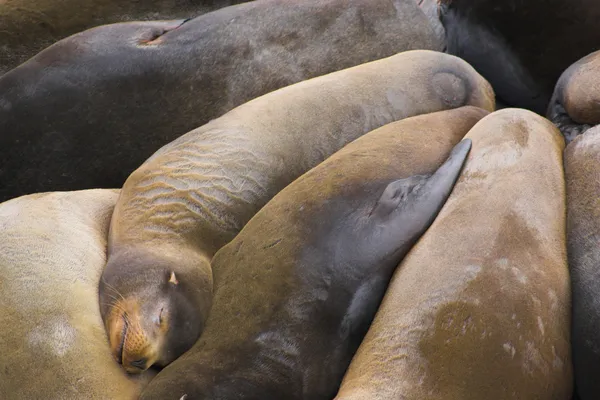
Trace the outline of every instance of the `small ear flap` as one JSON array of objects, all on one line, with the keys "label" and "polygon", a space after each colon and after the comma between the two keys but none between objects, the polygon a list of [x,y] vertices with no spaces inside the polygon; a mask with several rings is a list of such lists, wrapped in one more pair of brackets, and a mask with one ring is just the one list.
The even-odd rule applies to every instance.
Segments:
[{"label": "small ear flap", "polygon": [[171,272],[170,277],[168,282],[174,284],[174,285],[178,285],[179,283],[176,277],[174,272]]},{"label": "small ear flap", "polygon": [[372,213],[380,217],[383,217],[387,215],[397,208],[400,203],[405,199],[409,189],[410,189],[406,179],[399,179],[388,184],[375,206],[375,207]]}]

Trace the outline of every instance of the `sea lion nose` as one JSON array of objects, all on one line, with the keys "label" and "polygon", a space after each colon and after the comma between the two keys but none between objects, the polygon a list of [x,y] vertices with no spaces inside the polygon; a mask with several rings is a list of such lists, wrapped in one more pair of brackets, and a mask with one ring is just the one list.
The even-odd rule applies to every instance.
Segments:
[{"label": "sea lion nose", "polygon": [[147,358],[142,358],[131,362],[130,365],[132,366],[140,369],[143,370],[148,369],[146,368],[147,362]]}]

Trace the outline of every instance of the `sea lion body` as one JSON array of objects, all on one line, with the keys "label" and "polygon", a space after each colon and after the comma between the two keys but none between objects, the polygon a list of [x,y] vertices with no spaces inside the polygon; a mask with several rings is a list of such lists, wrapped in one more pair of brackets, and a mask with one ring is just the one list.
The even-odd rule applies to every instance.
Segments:
[{"label": "sea lion body", "polygon": [[552,99],[548,108],[547,115],[559,128],[569,143],[578,135],[584,132],[592,126],[600,123],[600,51],[590,54],[577,61],[564,71],[557,83]]},{"label": "sea lion body", "polygon": [[[468,142],[461,142],[444,165],[436,172],[455,144],[487,112],[471,107],[415,117],[387,125],[356,140],[295,181],[279,193],[253,217],[234,240],[218,251],[212,261],[215,277],[215,299],[205,330],[193,348],[158,374],[155,383],[142,393],[141,399],[177,399],[318,400],[331,399],[335,394],[344,372],[372,319],[397,262],[402,258],[431,222],[450,191],[468,151]],[[435,207],[427,197],[435,192]]]},{"label": "sea lion body", "polygon": [[531,0],[525,1],[503,0],[441,0],[440,18],[446,32],[448,53],[459,56],[468,62],[491,83],[499,100],[509,106],[529,109],[541,115],[545,115],[555,84],[561,73],[572,63],[591,52],[600,48],[600,4],[595,0]]},{"label": "sea lion body", "polygon": [[0,51],[0,76],[28,59],[55,42],[73,34],[96,26],[118,22],[167,19],[192,18],[218,8],[241,2],[245,0],[199,0],[149,0],[134,2],[107,0],[3,0],[0,6]]},{"label": "sea lion body", "polygon": [[106,246],[110,217],[118,195],[117,190],[91,190],[78,192],[37,194],[26,196],[0,204],[0,323],[2,330],[0,337],[0,399],[47,399],[134,400],[152,373],[135,379],[127,376],[112,357],[99,311],[97,300],[98,284],[105,262]]},{"label": "sea lion body", "polygon": [[336,400],[431,400],[570,399],[572,392],[572,373],[570,351],[570,292],[565,243],[565,194],[562,161],[563,139],[550,122],[527,110],[506,109],[491,114],[479,121],[465,137],[472,140],[472,148],[461,175],[452,193],[432,225],[406,257],[396,271],[374,320],[347,372]]},{"label": "sea lion body", "polygon": [[598,379],[600,372],[600,280],[599,276],[600,254],[598,243],[600,216],[598,204],[600,189],[599,181],[600,127],[594,127],[579,136],[568,145],[565,154],[565,175],[567,186],[567,230],[569,263],[571,275],[573,312],[572,321],[572,342],[575,385],[581,400],[596,399],[600,397],[600,383]]},{"label": "sea lion body", "polygon": [[189,20],[122,23],[97,27],[62,40],[0,78],[0,201],[33,192],[122,186],[128,175],[161,146],[256,97],[297,82],[413,49],[441,50],[443,46],[418,6],[411,0],[306,0],[302,1],[262,0],[229,7]]},{"label": "sea lion body", "polygon": [[[212,274],[209,263],[216,251],[231,240],[257,211],[289,183],[351,141],[366,133],[387,123],[411,116],[468,105],[478,106],[493,111],[494,101],[492,89],[467,63],[455,57],[432,51],[410,51],[296,84],[262,96],[183,136],[159,150],[129,177],[123,188],[111,222],[108,263],[103,276],[129,303],[101,310],[118,360],[123,355],[125,368],[130,367],[130,361],[146,360],[149,367],[153,360],[166,364],[183,352],[167,350],[171,343],[186,341],[188,349],[195,342],[210,307],[212,295]],[[167,340],[152,321],[166,309],[183,313],[171,321],[194,321],[195,326],[183,325],[188,334],[171,330],[174,337]],[[133,338],[123,342],[121,309],[140,320],[129,326]],[[180,291],[167,283],[174,272]],[[166,293],[185,293],[179,300],[170,301],[174,296]]]}]

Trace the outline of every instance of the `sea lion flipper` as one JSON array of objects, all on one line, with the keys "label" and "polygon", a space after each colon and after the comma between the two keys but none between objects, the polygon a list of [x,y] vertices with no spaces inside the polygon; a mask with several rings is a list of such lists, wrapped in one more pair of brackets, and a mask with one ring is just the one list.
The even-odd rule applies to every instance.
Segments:
[{"label": "sea lion flipper", "polygon": [[472,143],[471,139],[465,138],[454,147],[447,160],[442,165],[427,181],[421,191],[423,194],[423,190],[427,191],[432,198],[436,198],[443,204],[449,195],[457,180],[471,148]]},{"label": "sea lion flipper", "polygon": [[464,139],[455,146],[448,158],[436,172],[430,176],[418,175],[393,181],[386,187],[371,214],[381,217],[386,217],[396,210],[402,210],[405,205],[411,204],[415,207],[427,212],[414,215],[431,215],[433,219],[448,197],[459,175],[471,147],[471,139]]}]

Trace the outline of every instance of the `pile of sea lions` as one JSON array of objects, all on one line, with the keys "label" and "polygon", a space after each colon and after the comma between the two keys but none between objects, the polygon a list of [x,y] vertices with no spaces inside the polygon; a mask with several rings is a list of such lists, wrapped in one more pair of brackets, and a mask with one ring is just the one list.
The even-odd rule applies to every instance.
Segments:
[{"label": "pile of sea lions", "polygon": [[283,0],[225,1],[153,0],[148,2],[0,0],[0,353],[0,399],[309,400],[499,400],[510,399],[589,400],[600,398],[600,85],[600,5],[593,0],[480,0]]}]

